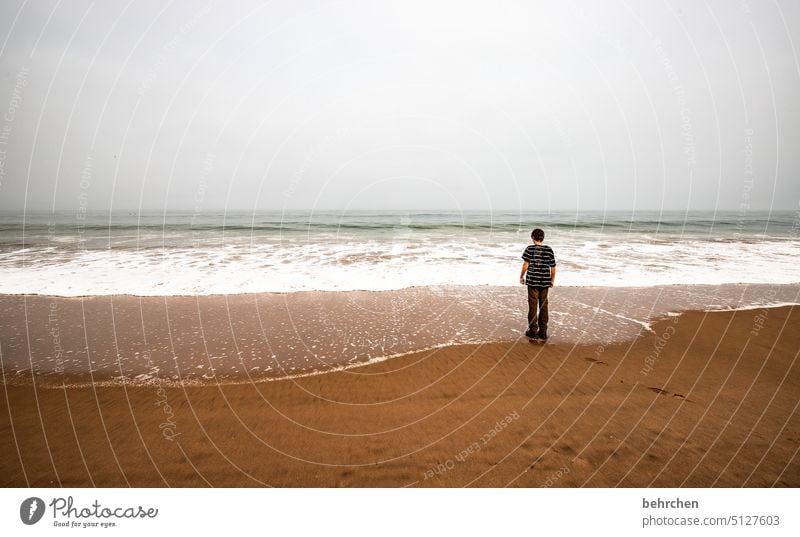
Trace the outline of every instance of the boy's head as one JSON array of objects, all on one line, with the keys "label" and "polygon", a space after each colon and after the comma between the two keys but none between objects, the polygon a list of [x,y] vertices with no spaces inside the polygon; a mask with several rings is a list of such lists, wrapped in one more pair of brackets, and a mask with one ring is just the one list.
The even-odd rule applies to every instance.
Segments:
[{"label": "boy's head", "polygon": [[531,238],[536,242],[541,242],[545,239],[544,238],[545,235],[543,230],[539,228],[537,228],[533,230],[531,234]]}]

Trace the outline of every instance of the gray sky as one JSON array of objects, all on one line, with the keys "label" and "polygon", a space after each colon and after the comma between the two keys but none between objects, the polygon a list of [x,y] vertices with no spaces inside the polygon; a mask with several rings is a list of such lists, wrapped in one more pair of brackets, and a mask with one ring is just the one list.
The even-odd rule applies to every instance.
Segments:
[{"label": "gray sky", "polygon": [[262,209],[679,209],[797,209],[800,198],[800,69],[798,65],[800,3],[711,1],[598,2],[331,2],[301,1],[245,2],[149,1],[57,2],[5,0],[0,5],[0,210],[59,210]]}]

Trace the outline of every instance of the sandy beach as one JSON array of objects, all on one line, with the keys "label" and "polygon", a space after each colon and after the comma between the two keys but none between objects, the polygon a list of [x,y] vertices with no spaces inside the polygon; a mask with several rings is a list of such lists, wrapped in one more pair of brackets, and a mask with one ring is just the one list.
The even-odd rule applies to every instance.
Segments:
[{"label": "sandy beach", "polygon": [[[117,381],[98,363],[97,379],[68,360],[66,351],[87,348],[106,359],[122,348],[152,361],[153,338],[143,343],[142,335],[172,338],[168,356],[185,357],[215,338],[196,337],[192,303],[172,310],[169,316],[148,315],[143,328],[137,307],[115,313],[116,331],[104,329],[110,318],[101,301],[58,302],[59,331],[46,330],[52,302],[44,298],[22,311],[40,318],[19,323],[13,300],[4,297],[2,351],[4,382],[0,408],[0,484],[4,486],[275,486],[280,487],[389,486],[644,487],[648,486],[733,487],[800,487],[800,363],[800,309],[791,306],[715,312],[692,311],[665,316],[630,339],[600,333],[599,341],[571,342],[556,336],[545,345],[519,338],[483,344],[457,343],[335,372],[278,380],[262,374],[254,382],[242,371],[227,371],[224,377],[175,383],[168,371],[135,381],[135,375]],[[236,340],[259,337],[258,317],[238,315],[215,320],[237,319]],[[25,356],[38,356],[47,367],[11,374],[10,360],[22,361]],[[19,349],[31,324],[41,328]],[[54,345],[61,359],[54,362]]]}]

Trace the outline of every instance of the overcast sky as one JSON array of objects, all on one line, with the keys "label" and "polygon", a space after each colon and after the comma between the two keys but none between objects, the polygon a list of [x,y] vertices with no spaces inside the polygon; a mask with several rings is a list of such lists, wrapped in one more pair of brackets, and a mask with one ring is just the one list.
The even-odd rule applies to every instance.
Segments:
[{"label": "overcast sky", "polygon": [[274,1],[138,1],[58,2],[3,0],[0,4],[0,181],[0,210],[89,210],[358,209],[510,209],[514,210],[657,209],[797,209],[800,198],[800,2],[711,1],[596,2]]}]

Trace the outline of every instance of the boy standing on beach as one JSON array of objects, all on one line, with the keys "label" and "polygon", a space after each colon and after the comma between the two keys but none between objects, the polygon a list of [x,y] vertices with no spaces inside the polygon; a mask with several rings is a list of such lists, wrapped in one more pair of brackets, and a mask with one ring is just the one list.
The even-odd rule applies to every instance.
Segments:
[{"label": "boy standing on beach", "polygon": [[548,294],[549,288],[553,287],[556,273],[556,264],[553,251],[549,246],[543,245],[544,233],[543,229],[535,228],[531,235],[534,244],[527,246],[522,255],[523,263],[520,279],[520,283],[527,286],[528,302],[528,328],[525,334],[529,339],[547,340],[548,306]]}]

